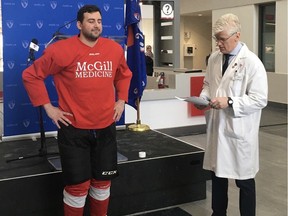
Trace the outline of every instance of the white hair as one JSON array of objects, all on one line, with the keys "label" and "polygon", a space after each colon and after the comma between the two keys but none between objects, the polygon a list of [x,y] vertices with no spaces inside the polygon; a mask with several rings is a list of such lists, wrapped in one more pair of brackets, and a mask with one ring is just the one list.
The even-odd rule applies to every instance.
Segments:
[{"label": "white hair", "polygon": [[214,25],[213,30],[214,35],[225,30],[226,30],[228,34],[232,34],[236,32],[241,32],[241,25],[239,19],[236,15],[229,13],[224,15],[223,15],[216,21]]}]

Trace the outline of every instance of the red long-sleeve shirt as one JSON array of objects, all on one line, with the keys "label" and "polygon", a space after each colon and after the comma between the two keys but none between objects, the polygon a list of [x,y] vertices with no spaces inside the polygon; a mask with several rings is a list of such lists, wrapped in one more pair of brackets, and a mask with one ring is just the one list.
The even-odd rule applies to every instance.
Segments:
[{"label": "red long-sleeve shirt", "polygon": [[24,70],[22,76],[24,85],[31,101],[34,106],[38,106],[50,103],[50,101],[44,81],[47,76],[52,75],[53,77],[59,100],[59,108],[64,111],[72,113],[73,117],[68,117],[71,121],[73,126],[77,128],[88,129],[95,129],[107,127],[114,121],[113,119],[115,100],[115,93],[119,99],[127,101],[130,82],[132,74],[127,65],[122,47],[117,43],[109,39],[103,38],[99,38],[95,46],[90,47],[81,42],[77,36],[68,39],[59,41],[47,47],[42,56],[34,62],[31,66]]}]

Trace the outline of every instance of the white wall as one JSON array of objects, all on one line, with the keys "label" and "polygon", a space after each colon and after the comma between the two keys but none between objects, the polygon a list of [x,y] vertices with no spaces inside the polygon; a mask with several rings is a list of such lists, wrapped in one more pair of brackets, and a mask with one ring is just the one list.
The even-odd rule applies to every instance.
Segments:
[{"label": "white wall", "polygon": [[151,45],[152,47],[152,51],[154,54],[154,41],[153,26],[154,22],[153,19],[144,19],[142,23],[142,30],[145,37],[145,46],[147,45]]},{"label": "white wall", "polygon": [[[183,62],[181,66],[180,67],[197,69],[201,69],[205,70],[206,68],[205,59],[208,54],[211,53],[212,44],[211,43],[211,36],[212,36],[211,32],[212,24],[210,18],[205,17],[191,16],[181,16],[182,29],[181,32],[188,32],[192,33],[190,39],[185,39],[183,34],[182,36],[181,34],[180,41],[181,47],[184,47],[184,44],[195,44],[196,49],[195,52],[195,56],[183,57]],[[180,53],[184,53],[183,51]]]},{"label": "white wall", "polygon": [[[215,10],[219,9],[230,8],[241,6],[257,4],[261,4],[269,2],[273,2],[273,0],[241,0],[237,1],[227,0],[204,0],[206,1],[200,0],[180,0],[180,14],[182,15],[189,14],[194,12],[207,11]],[[286,0],[282,0],[283,1],[288,1]],[[278,1],[282,1],[280,0],[278,0]]]},{"label": "white wall", "polygon": [[[180,101],[176,99],[170,99],[168,100],[142,101],[141,100],[140,107],[140,119],[142,124],[146,124],[152,129],[158,129],[179,127],[205,124],[205,120],[203,116],[191,117],[188,111],[188,105],[186,102]],[[137,111],[130,106],[126,105],[125,108],[125,123],[136,123],[137,117]]]},{"label": "white wall", "polygon": [[[188,24],[186,25],[185,19],[191,20],[190,26],[195,25],[190,17],[192,13],[200,12],[210,10],[212,11],[212,24],[222,15],[226,13],[235,13],[239,18],[242,25],[241,40],[246,43],[250,49],[258,55],[258,8],[257,4],[272,2],[268,0],[244,0],[238,1],[216,0],[218,1],[210,0],[181,0],[180,10],[181,16],[181,32],[185,30],[186,32]],[[288,66],[288,57],[287,53],[288,47],[288,14],[288,4],[287,0],[278,0],[276,3],[276,19],[275,42],[275,71],[267,73],[268,77],[269,91],[269,101],[280,103],[288,104],[287,88]],[[212,44],[212,48],[215,48],[215,44],[213,40]],[[185,64],[184,59],[182,62],[183,68]]]},{"label": "white wall", "polygon": [[154,22],[153,9],[153,5],[141,5],[142,24],[142,31],[145,37],[145,46],[147,45],[151,45],[152,47],[152,51],[154,54],[153,46],[154,48]]},{"label": "white wall", "polygon": [[275,48],[275,61],[276,73],[283,74],[287,74],[288,72],[288,39],[287,41],[288,35],[288,2],[287,0],[285,1],[277,1],[276,4],[276,12],[277,10],[276,17],[276,27]]}]

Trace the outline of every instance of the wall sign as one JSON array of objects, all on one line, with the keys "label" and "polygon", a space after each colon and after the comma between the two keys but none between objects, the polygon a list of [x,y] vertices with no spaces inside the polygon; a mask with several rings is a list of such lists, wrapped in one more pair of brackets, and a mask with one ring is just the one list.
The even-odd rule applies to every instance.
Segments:
[{"label": "wall sign", "polygon": [[174,2],[161,2],[161,19],[174,19]]}]

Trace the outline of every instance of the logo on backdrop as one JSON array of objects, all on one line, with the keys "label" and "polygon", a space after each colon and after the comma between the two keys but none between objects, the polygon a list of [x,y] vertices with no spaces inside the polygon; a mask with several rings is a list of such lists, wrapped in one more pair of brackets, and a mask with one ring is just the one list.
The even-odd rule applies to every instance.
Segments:
[{"label": "logo on backdrop", "polygon": [[15,65],[15,62],[13,61],[8,61],[7,64],[9,69],[13,69]]},{"label": "logo on backdrop", "polygon": [[30,121],[31,120],[27,119],[22,122],[25,128],[26,128],[30,125]]},{"label": "logo on backdrop", "polygon": [[122,24],[120,23],[116,23],[116,28],[118,31],[122,28]]},{"label": "logo on backdrop", "polygon": [[23,48],[25,49],[29,46],[29,42],[27,40],[23,40],[22,43]]},{"label": "logo on backdrop", "polygon": [[17,103],[13,100],[9,102],[8,101],[8,105],[9,109],[14,109],[14,108],[16,104]]},{"label": "logo on backdrop", "polygon": [[37,20],[36,25],[38,28],[39,29],[41,29],[43,26],[43,20]]},{"label": "logo on backdrop", "polygon": [[83,3],[79,2],[78,5],[78,9],[82,8],[84,5]]},{"label": "logo on backdrop", "polygon": [[6,23],[7,27],[10,29],[13,27],[14,23],[14,21],[12,20],[7,20]]},{"label": "logo on backdrop", "polygon": [[28,0],[21,0],[21,5],[23,8],[27,8],[28,4]]},{"label": "logo on backdrop", "polygon": [[65,21],[64,25],[65,23],[65,28],[68,29],[71,27],[71,21]]},{"label": "logo on backdrop", "polygon": [[106,12],[110,9],[110,5],[108,4],[104,4],[104,9]]},{"label": "logo on backdrop", "polygon": [[52,9],[56,9],[57,5],[57,2],[55,1],[50,1],[50,5]]}]

